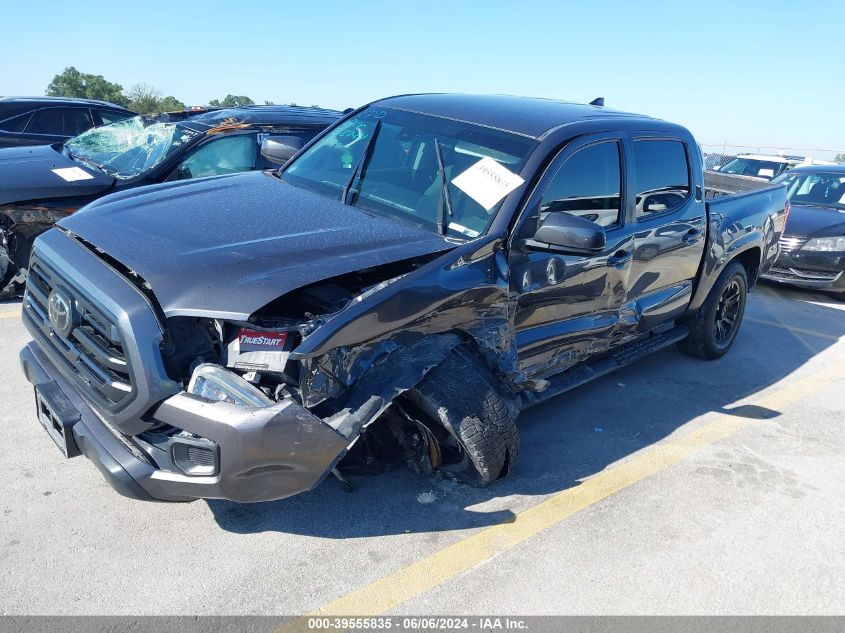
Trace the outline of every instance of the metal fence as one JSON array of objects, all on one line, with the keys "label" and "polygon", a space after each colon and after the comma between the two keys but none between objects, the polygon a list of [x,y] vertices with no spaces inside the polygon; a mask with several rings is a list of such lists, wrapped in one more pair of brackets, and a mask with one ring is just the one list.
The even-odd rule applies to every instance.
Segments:
[{"label": "metal fence", "polygon": [[705,169],[721,169],[726,164],[739,156],[748,155],[763,157],[774,157],[780,159],[786,159],[793,163],[824,164],[840,163],[845,164],[845,149],[802,148],[754,146],[749,145],[722,143],[702,143],[701,147],[704,158]]}]

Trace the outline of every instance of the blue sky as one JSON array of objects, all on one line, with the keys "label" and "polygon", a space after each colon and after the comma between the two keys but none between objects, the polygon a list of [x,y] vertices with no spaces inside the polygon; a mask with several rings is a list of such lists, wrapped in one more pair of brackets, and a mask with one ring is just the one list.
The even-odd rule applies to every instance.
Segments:
[{"label": "blue sky", "polygon": [[642,0],[574,2],[519,1],[334,2],[158,2],[128,3],[43,0],[7,3],[3,10],[5,27],[0,43],[0,94],[42,94],[53,75],[70,65],[129,87],[142,81],[193,105],[230,93],[247,95],[259,102],[267,100],[342,108],[396,93],[431,91],[519,94],[585,102],[602,95],[610,106],[657,116],[688,126],[702,142],[845,150],[845,37],[845,0],[699,2]]}]

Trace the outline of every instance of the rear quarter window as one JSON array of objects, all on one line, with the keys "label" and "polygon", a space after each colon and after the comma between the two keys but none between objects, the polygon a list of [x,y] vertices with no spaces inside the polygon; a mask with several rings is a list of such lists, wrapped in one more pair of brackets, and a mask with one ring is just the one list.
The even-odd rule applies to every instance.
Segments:
[{"label": "rear quarter window", "polygon": [[8,132],[19,133],[25,129],[31,115],[29,112],[0,122],[0,129]]}]

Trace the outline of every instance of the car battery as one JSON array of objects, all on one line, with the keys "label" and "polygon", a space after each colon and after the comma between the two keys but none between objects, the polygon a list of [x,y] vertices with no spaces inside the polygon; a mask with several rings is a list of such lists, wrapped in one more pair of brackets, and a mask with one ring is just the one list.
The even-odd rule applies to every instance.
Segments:
[{"label": "car battery", "polygon": [[241,327],[233,339],[228,343],[226,351],[226,367],[246,372],[255,372],[279,374],[284,374],[290,352],[293,345],[293,333],[273,331],[261,331]]}]

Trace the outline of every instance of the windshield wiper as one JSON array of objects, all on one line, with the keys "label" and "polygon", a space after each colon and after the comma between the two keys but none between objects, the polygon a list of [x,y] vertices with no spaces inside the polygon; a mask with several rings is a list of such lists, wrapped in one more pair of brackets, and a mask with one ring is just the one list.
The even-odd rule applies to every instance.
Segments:
[{"label": "windshield wiper", "polygon": [[99,171],[107,175],[111,175],[107,169],[102,165],[91,160],[87,158],[82,157],[72,152],[69,147],[65,146],[66,155],[69,159],[83,164]]},{"label": "windshield wiper", "polygon": [[377,136],[380,130],[382,121],[379,118],[376,122],[370,137],[364,146],[362,154],[357,163],[349,180],[343,188],[341,199],[344,204],[353,204],[348,199],[350,190],[363,173],[369,160]]},{"label": "windshield wiper", "polygon": [[441,182],[441,195],[438,204],[438,208],[437,227],[439,234],[444,235],[448,234],[448,227],[447,218],[451,219],[453,215],[450,195],[443,157],[439,141],[436,137],[434,140],[434,147],[437,159]]}]

